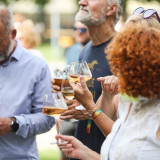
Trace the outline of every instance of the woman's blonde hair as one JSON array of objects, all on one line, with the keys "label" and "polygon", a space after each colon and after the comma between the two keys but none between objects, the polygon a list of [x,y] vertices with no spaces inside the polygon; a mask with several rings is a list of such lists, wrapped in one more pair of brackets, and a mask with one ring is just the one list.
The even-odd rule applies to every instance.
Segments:
[{"label": "woman's blonde hair", "polygon": [[39,45],[40,45],[41,41],[41,38],[39,33],[37,32],[33,23],[31,20],[26,20],[18,27],[18,31],[21,36],[21,37],[28,47],[28,49],[33,48]]}]

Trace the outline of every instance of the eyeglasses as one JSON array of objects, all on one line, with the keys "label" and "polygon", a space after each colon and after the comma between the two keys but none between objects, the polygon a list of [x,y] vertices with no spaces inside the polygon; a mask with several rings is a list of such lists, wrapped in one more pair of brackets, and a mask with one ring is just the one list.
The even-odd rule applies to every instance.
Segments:
[{"label": "eyeglasses", "polygon": [[139,14],[143,13],[143,18],[146,19],[150,18],[153,14],[155,14],[160,24],[160,18],[156,10],[152,9],[147,9],[146,11],[143,7],[139,7],[136,9],[135,10],[133,13],[133,15]]},{"label": "eyeglasses", "polygon": [[85,28],[81,28],[73,27],[73,30],[76,31],[78,30],[80,33],[84,33],[88,30]]}]

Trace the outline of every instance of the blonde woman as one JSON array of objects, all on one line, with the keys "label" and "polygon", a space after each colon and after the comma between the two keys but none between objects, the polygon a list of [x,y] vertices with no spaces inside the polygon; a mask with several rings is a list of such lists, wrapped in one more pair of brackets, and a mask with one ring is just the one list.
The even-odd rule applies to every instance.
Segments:
[{"label": "blonde woman", "polygon": [[17,29],[17,38],[22,46],[23,47],[29,50],[35,55],[39,57],[44,58],[42,53],[38,50],[39,49],[34,48],[41,44],[41,38],[39,33],[37,32],[33,22],[29,19],[26,20],[19,25]]}]

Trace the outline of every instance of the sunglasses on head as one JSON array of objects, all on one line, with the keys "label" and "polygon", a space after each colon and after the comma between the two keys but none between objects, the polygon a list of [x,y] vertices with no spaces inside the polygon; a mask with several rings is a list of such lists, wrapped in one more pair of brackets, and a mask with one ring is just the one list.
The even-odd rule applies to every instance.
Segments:
[{"label": "sunglasses on head", "polygon": [[79,31],[82,33],[84,33],[88,30],[85,28],[81,28],[73,27],[73,30],[76,31],[78,30]]},{"label": "sunglasses on head", "polygon": [[133,13],[133,15],[139,14],[143,13],[143,15],[142,15],[144,19],[150,18],[153,14],[155,14],[160,24],[160,18],[156,10],[152,9],[147,9],[146,11],[143,7],[139,7],[136,9],[135,10]]}]

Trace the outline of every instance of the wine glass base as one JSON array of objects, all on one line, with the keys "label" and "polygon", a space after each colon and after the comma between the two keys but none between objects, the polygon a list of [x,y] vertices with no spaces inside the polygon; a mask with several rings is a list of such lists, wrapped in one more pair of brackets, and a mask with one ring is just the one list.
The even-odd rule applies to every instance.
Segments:
[{"label": "wine glass base", "polygon": [[69,141],[65,141],[59,138],[57,141],[58,144],[67,144],[68,142]]},{"label": "wine glass base", "polygon": [[56,140],[50,143],[51,145],[58,144],[67,144],[68,142],[69,141],[65,141],[61,139],[57,139],[59,140]]},{"label": "wine glass base", "polygon": [[85,108],[81,105],[77,106],[74,108],[77,110],[85,110]]},{"label": "wine glass base", "polygon": [[53,145],[57,144],[57,140],[54,141],[49,144]]}]

